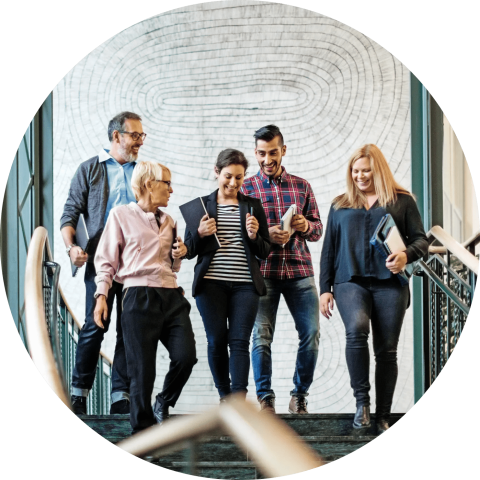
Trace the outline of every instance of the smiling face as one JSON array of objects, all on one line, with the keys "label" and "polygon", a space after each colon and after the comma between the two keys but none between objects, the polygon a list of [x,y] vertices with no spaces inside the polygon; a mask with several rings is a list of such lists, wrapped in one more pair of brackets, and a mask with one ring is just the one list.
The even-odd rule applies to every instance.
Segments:
[{"label": "smiling face", "polygon": [[272,176],[276,178],[280,176],[282,172],[281,166],[282,158],[286,153],[286,145],[281,145],[281,136],[276,136],[271,141],[257,140],[255,151],[255,156],[262,171],[268,176]]},{"label": "smiling face", "polygon": [[216,171],[219,191],[219,197],[228,200],[236,199],[238,191],[239,191],[243,183],[245,175],[245,168],[239,164],[232,164],[222,168],[220,172]]},{"label": "smiling face", "polygon": [[[135,142],[129,133],[118,133],[118,142],[117,149],[119,157],[123,160],[123,163],[130,163],[136,161],[138,157],[139,148],[144,144],[142,138],[138,138]],[[144,132],[140,121],[131,119],[126,119],[124,126],[124,131],[133,133],[135,132],[140,134]]]},{"label": "smiling face", "polygon": [[155,208],[162,207],[167,207],[168,203],[170,197],[173,192],[173,189],[171,185],[171,176],[169,172],[163,171],[163,180],[155,180],[151,181],[151,189],[152,187],[150,198],[151,203],[153,204]]},{"label": "smiling face", "polygon": [[367,195],[375,195],[375,187],[373,175],[369,158],[365,157],[362,157],[353,164],[351,172],[352,177],[354,185],[361,191]]}]

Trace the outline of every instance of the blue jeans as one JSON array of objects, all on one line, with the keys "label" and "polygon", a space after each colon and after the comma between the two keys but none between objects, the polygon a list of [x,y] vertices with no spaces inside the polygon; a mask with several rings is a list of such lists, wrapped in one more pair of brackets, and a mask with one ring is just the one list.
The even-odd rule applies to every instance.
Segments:
[{"label": "blue jeans", "polygon": [[116,343],[111,378],[112,386],[111,403],[124,399],[129,399],[129,380],[127,374],[127,369],[124,344],[121,323],[122,310],[121,305],[121,297],[123,285],[114,281],[107,297],[108,315],[107,320],[103,322],[105,328],[101,329],[95,323],[93,317],[96,300],[93,298],[97,287],[94,281],[96,273],[93,263],[86,263],[85,268],[85,275],[84,280],[86,288],[86,315],[85,322],[79,334],[74,369],[72,375],[72,395],[87,397],[94,381],[98,363],[98,359],[104,335],[108,330],[114,301],[116,299],[117,320],[116,325]]},{"label": "blue jeans", "polygon": [[297,354],[295,371],[293,379],[294,388],[289,394],[299,396],[307,396],[309,387],[312,383],[318,355],[320,333],[319,318],[319,301],[314,276],[282,280],[266,279],[267,295],[260,298],[258,312],[253,332],[252,360],[257,396],[261,399],[269,395],[274,395],[271,385],[272,368],[271,347],[275,330],[276,317],[281,293],[283,295],[294,321],[299,339],[299,346]]},{"label": "blue jeans", "polygon": [[200,293],[195,297],[198,309],[200,313],[205,327],[208,346],[208,361],[215,385],[221,398],[231,393],[247,392],[248,378],[250,364],[249,351],[249,342],[257,311],[259,298],[253,283],[236,282],[219,280],[203,280]]},{"label": "blue jeans", "polygon": [[376,418],[389,418],[398,373],[397,360],[397,347],[403,321],[409,298],[409,291],[408,286],[401,286],[397,279],[381,280],[371,277],[365,277],[334,285],[334,296],[343,322],[346,330],[346,361],[357,406],[370,406],[369,357],[368,339],[371,321],[373,337],[373,348],[376,362],[375,377],[376,399]]}]

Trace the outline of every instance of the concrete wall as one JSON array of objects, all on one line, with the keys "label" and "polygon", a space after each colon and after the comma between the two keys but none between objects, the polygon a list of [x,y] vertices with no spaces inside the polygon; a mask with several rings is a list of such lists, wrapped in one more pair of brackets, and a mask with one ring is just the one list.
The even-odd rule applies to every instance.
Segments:
[{"label": "concrete wall", "polygon": [[[55,191],[55,220],[58,224],[71,179],[79,163],[93,156],[108,143],[106,127],[110,118],[121,110],[132,110],[142,115],[144,130],[149,134],[139,158],[162,161],[172,169],[175,192],[167,211],[178,219],[181,233],[185,228],[177,205],[214,189],[213,163],[219,150],[230,147],[244,151],[251,162],[250,174],[257,172],[252,134],[257,128],[270,123],[278,124],[289,148],[283,163],[289,172],[307,178],[312,185],[324,223],[332,198],[343,191],[346,163],[352,150],[365,143],[376,143],[384,152],[398,181],[410,188],[410,117],[409,72],[398,60],[373,41],[347,26],[313,12],[283,5],[245,1],[208,3],[172,11],[146,20],[118,34],[89,54],[59,83],[54,92]],[[322,319],[320,354],[309,400],[310,412],[352,412],[354,405],[345,359],[344,326],[336,313],[330,321]],[[196,336],[199,361],[176,408],[175,413],[199,411],[219,401],[207,363],[205,333],[195,303],[190,294],[194,262],[185,261],[179,278],[192,304],[192,321]],[[279,309],[273,353],[274,368],[273,381],[279,412],[286,412],[292,386],[297,340],[292,319],[283,301]],[[413,404],[412,316],[408,311],[399,344],[399,377],[394,403],[394,411],[407,411]],[[70,278],[67,258],[59,234],[55,239],[55,256],[63,265],[61,285],[80,320],[84,314],[84,290],[82,278]],[[159,345],[156,391],[161,387],[168,362],[167,352]],[[310,244],[317,280],[322,241]],[[112,327],[105,342],[105,350],[112,355],[114,338]],[[251,377],[249,397],[255,398],[254,382]]]}]

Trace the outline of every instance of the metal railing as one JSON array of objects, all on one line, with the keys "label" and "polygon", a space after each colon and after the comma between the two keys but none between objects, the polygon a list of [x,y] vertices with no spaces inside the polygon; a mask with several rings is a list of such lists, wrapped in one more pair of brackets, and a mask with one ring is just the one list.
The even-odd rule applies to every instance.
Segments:
[{"label": "metal railing", "polygon": [[[479,260],[475,255],[475,248],[480,241],[480,232],[463,244],[459,243],[439,226],[435,226],[426,234],[430,244],[427,258],[417,262],[414,274],[423,277],[423,335],[425,392],[436,379],[450,357],[461,335],[470,310],[479,269]],[[433,245],[434,242],[442,245]]]},{"label": "metal railing", "polygon": [[[28,341],[32,358],[46,379],[50,378],[50,385],[65,404],[69,405],[68,389],[74,366],[79,332],[81,327],[68,304],[58,283],[60,269],[60,265],[54,262],[49,245],[47,229],[39,226],[34,232],[29,247],[26,266],[25,283],[25,304]],[[101,352],[98,361],[94,384],[87,400],[87,414],[108,414],[110,406],[111,374],[112,361]]]}]

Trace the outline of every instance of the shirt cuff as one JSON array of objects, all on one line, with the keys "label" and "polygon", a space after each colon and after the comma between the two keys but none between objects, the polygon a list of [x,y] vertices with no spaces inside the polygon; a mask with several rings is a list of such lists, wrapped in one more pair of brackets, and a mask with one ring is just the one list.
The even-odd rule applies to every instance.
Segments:
[{"label": "shirt cuff", "polygon": [[304,232],[300,232],[301,236],[305,237],[309,236],[312,230],[312,225],[310,221],[306,220],[308,224],[308,229]]},{"label": "shirt cuff", "polygon": [[95,298],[97,298],[99,294],[105,295],[106,298],[108,298],[108,291],[110,287],[108,283],[104,280],[102,280],[97,283],[97,288],[95,294]]}]

